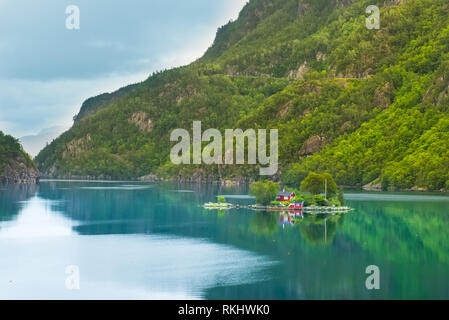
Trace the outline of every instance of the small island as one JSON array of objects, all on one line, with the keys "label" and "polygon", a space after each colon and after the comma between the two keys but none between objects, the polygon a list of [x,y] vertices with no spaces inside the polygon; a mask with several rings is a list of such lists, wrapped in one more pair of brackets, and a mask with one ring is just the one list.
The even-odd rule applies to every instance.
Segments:
[{"label": "small island", "polygon": [[237,208],[247,208],[257,210],[282,211],[302,211],[312,213],[343,213],[353,210],[345,205],[343,190],[338,188],[332,176],[328,173],[319,174],[311,171],[306,178],[301,183],[299,190],[285,187],[280,190],[279,183],[267,180],[255,182],[250,185],[250,195],[255,197],[256,204],[244,206],[227,203],[225,197],[221,196],[217,197],[218,203],[207,203],[202,206],[207,209],[214,209],[223,210]]}]

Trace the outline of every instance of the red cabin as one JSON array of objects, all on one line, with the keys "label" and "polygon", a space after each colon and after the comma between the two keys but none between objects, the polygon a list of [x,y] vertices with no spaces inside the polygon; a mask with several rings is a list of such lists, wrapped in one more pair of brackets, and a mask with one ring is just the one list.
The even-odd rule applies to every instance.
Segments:
[{"label": "red cabin", "polygon": [[276,200],[279,201],[290,201],[296,196],[294,192],[295,191],[282,191],[278,192]]},{"label": "red cabin", "polygon": [[288,208],[288,209],[299,210],[303,209],[303,204],[305,203],[301,202],[293,202],[295,203],[291,203]]}]

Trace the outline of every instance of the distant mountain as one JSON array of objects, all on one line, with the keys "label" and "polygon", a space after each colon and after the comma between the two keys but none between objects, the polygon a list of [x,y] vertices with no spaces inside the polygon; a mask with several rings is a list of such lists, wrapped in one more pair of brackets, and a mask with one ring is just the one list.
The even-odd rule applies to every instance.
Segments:
[{"label": "distant mountain", "polygon": [[11,183],[36,183],[39,179],[39,173],[29,155],[24,152],[22,147],[16,139],[0,131],[0,184]]},{"label": "distant mountain", "polygon": [[[173,166],[169,160],[170,144],[169,135],[174,128],[190,129],[194,120],[201,120],[204,128],[278,128],[280,143],[280,176],[273,177],[296,187],[308,171],[331,172],[339,184],[388,189],[423,189],[432,190],[449,189],[449,88],[449,2],[442,0],[250,0],[236,20],[220,28],[213,44],[202,58],[187,66],[153,74],[145,81],[113,93],[90,99],[84,104],[73,127],[40,152],[35,161],[45,174],[56,177],[105,177],[126,179],[144,176],[201,180],[235,179],[258,179],[258,169],[253,166]],[[366,7],[376,4],[381,10],[380,30],[366,28]]]},{"label": "distant mountain", "polygon": [[36,135],[31,135],[22,137],[19,139],[22,144],[25,151],[29,154],[34,157],[48,144],[50,143],[65,131],[67,130],[67,127],[61,126],[53,126],[55,127],[46,128],[42,130]]}]

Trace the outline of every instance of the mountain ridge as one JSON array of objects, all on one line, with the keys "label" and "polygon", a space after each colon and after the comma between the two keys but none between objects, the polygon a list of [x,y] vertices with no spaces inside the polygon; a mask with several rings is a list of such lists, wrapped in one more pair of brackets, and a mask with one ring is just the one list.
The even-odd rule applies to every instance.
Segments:
[{"label": "mountain ridge", "polygon": [[[441,0],[385,1],[368,1],[362,0],[334,1],[252,0],[242,10],[238,19],[219,29],[215,40],[204,56],[187,66],[156,73],[143,82],[121,92],[98,98],[93,109],[75,122],[73,127],[40,153],[36,159],[39,168],[50,176],[98,176],[116,178],[137,178],[150,175],[174,179],[219,180],[258,180],[257,167],[173,166],[168,159],[170,146],[168,133],[175,128],[190,129],[193,120],[202,120],[204,128],[278,128],[280,132],[280,174],[274,178],[296,187],[308,171],[330,171],[340,185],[361,185],[378,182],[385,189],[407,189],[418,188],[432,190],[449,189],[449,175],[444,169],[448,163],[449,155],[430,145],[445,144],[443,137],[448,114],[446,97],[448,44],[448,4]],[[378,5],[381,9],[381,29],[369,31],[365,26],[365,10],[368,5]],[[419,163],[427,163],[427,168],[418,172],[417,158],[421,159]],[[397,132],[390,127],[405,128]]]}]

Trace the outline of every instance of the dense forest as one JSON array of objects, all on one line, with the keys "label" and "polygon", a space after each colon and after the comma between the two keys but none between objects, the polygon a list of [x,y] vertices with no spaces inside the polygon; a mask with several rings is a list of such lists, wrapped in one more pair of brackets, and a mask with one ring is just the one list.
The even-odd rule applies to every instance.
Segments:
[{"label": "dense forest", "polygon": [[[203,129],[248,128],[279,129],[280,171],[273,179],[297,188],[310,171],[331,173],[339,185],[363,186],[367,184],[384,189],[417,189],[434,190],[449,189],[449,34],[449,2],[442,0],[251,0],[245,6],[236,20],[218,29],[215,41],[203,57],[187,66],[155,73],[144,82],[87,100],[76,117],[73,127],[44,149],[35,159],[39,169],[47,175],[55,177],[82,176],[125,179],[136,178],[151,174],[166,178],[185,179],[196,176],[206,179],[260,179],[256,166],[175,166],[169,161],[171,131],[176,128],[191,130],[193,120],[202,120]],[[376,5],[381,8],[380,30],[366,28],[366,7]]]},{"label": "dense forest", "polygon": [[4,133],[0,131],[0,173],[5,166],[9,164],[11,160],[20,157],[24,158],[28,166],[33,166],[33,163],[30,157],[23,151],[22,147],[18,141],[18,140],[9,135],[5,135]]},{"label": "dense forest", "polygon": [[0,184],[7,182],[34,182],[40,177],[33,162],[29,155],[24,151],[18,140],[9,135],[6,135],[0,130]]}]

